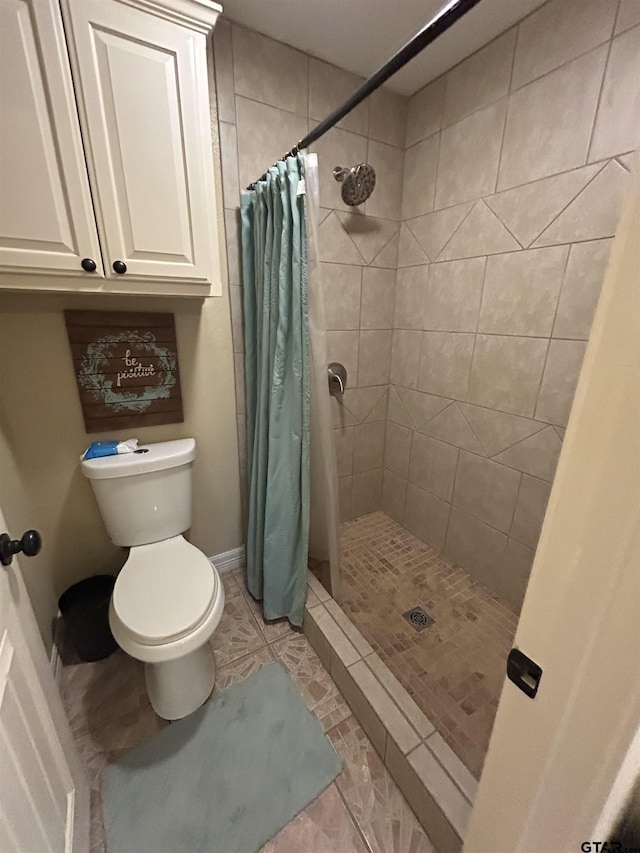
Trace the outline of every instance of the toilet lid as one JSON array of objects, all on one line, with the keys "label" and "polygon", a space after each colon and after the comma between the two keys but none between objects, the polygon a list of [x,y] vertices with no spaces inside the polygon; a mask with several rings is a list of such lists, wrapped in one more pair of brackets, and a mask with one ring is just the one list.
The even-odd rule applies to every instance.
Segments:
[{"label": "toilet lid", "polygon": [[139,642],[151,645],[164,643],[182,637],[197,627],[209,612],[217,586],[217,576],[211,564],[204,554],[185,540],[181,535],[161,542],[131,548],[129,558],[117,578],[112,597],[112,606],[123,627]]}]

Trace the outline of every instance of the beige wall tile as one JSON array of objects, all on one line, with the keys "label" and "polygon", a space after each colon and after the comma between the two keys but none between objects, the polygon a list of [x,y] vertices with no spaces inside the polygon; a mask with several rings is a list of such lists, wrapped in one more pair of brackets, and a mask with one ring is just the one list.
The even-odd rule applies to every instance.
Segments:
[{"label": "beige wall tile", "polygon": [[615,33],[616,35],[633,26],[640,24],[640,3],[636,0],[620,0],[617,19],[616,20]]},{"label": "beige wall tile", "polygon": [[531,245],[535,239],[578,194],[595,175],[601,166],[592,165],[556,175],[499,193],[486,199],[486,203],[525,248]]},{"label": "beige wall tile", "polygon": [[496,456],[496,461],[548,482],[552,482],[557,464],[562,444],[559,435],[553,427],[548,426]]},{"label": "beige wall tile", "polygon": [[358,386],[380,385],[388,383],[390,370],[392,338],[392,332],[381,330],[360,331],[359,340]]},{"label": "beige wall tile", "polygon": [[409,481],[430,492],[445,501],[451,501],[457,462],[459,452],[456,448],[420,433],[414,433],[411,450],[409,470]]},{"label": "beige wall tile", "polygon": [[328,331],[326,336],[327,340],[327,356],[329,362],[334,361],[343,364],[347,371],[347,377],[348,385],[352,387],[357,384],[358,368],[358,353],[359,333],[355,331]]},{"label": "beige wall tile", "polygon": [[520,544],[513,539],[509,539],[504,558],[504,562],[497,587],[500,596],[518,610],[521,608],[535,555],[535,551]]},{"label": "beige wall tile", "polygon": [[[237,95],[245,96],[263,104],[267,104],[306,116],[308,104],[308,58],[304,53],[249,29],[235,25],[232,29],[235,91]],[[280,155],[291,147],[291,143],[280,151]]]},{"label": "beige wall tile", "polygon": [[369,215],[364,216],[354,213],[355,208],[351,208],[349,212],[338,211],[336,215],[343,227],[358,249],[367,264],[380,265],[375,262],[377,257],[399,229],[398,221],[383,219]]},{"label": "beige wall tile", "polygon": [[359,388],[351,386],[348,380],[346,390],[342,398],[343,403],[353,415],[356,423],[361,423],[369,419],[377,405],[384,396],[386,388],[382,386],[363,387]]},{"label": "beige wall tile", "polygon": [[439,135],[435,135],[416,144],[406,150],[404,164],[404,173],[402,197],[402,218],[405,219],[425,214],[433,210],[433,204],[439,143]]},{"label": "beige wall tile", "polygon": [[563,338],[588,339],[607,266],[611,250],[611,239],[575,244],[571,247],[553,330],[553,337]]},{"label": "beige wall tile", "polygon": [[394,386],[390,386],[389,392],[388,415],[388,421],[399,425],[413,429],[414,425],[404,404],[401,400],[398,393],[398,389]]},{"label": "beige wall tile", "polygon": [[417,430],[422,427],[450,404],[451,400],[412,389],[397,387],[398,394],[411,419],[411,423]]},{"label": "beige wall tile", "polygon": [[396,474],[392,471],[385,469],[383,473],[381,503],[381,507],[383,511],[400,524],[403,522],[407,485],[407,480]]},{"label": "beige wall tile", "polygon": [[537,419],[566,427],[587,343],[580,341],[552,340],[550,344],[535,415]]},{"label": "beige wall tile", "polygon": [[535,549],[537,545],[549,497],[551,487],[548,482],[523,474],[510,533],[510,536],[530,548]]},{"label": "beige wall tile", "polygon": [[404,151],[387,144],[370,139],[368,143],[367,162],[372,165],[376,173],[376,184],[373,192],[367,201],[365,210],[367,215],[395,220],[399,220],[401,214],[403,179]]},{"label": "beige wall tile", "polygon": [[244,187],[261,176],[270,165],[291,148],[292,140],[300,140],[307,132],[307,118],[243,97],[236,97],[239,170],[240,185]]},{"label": "beige wall tile", "polygon": [[395,271],[391,269],[386,269],[374,267],[364,267],[362,277],[361,321],[361,329],[393,329],[393,321],[395,290]]},{"label": "beige wall tile", "polygon": [[505,96],[508,92],[516,38],[516,28],[512,28],[459,64],[446,75],[446,86],[443,116],[443,127],[450,125],[467,115]]},{"label": "beige wall tile", "polygon": [[406,136],[406,147],[411,146],[436,132],[440,129],[444,99],[445,83],[446,77],[443,75],[414,94],[408,101]]},{"label": "beige wall tile", "polygon": [[435,201],[435,210],[493,193],[495,189],[507,103],[506,98],[474,113],[441,132]]},{"label": "beige wall tile", "polygon": [[385,468],[390,470],[404,479],[407,480],[411,446],[412,430],[389,421],[386,426],[386,436],[384,452],[384,464]]},{"label": "beige wall tile", "polygon": [[353,470],[355,474],[375,469],[381,469],[383,465],[383,460],[385,440],[385,421],[377,421],[370,423],[365,423],[354,427],[354,463]]},{"label": "beige wall tile", "polygon": [[353,481],[352,507],[354,516],[357,517],[378,510],[380,506],[381,496],[382,474],[382,469],[378,469],[361,473],[354,474]]},{"label": "beige wall tile", "polygon": [[370,111],[369,118],[369,135],[370,139],[390,144],[403,149],[405,144],[408,98],[383,86],[375,91],[369,98]]},{"label": "beige wall tile", "polygon": [[437,260],[451,260],[503,253],[520,250],[521,246],[482,200],[477,202],[450,239],[438,256]]},{"label": "beige wall tile", "polygon": [[407,483],[406,498],[403,523],[406,528],[416,536],[437,550],[443,552],[450,510],[450,504],[412,483]]},{"label": "beige wall tile", "polygon": [[231,286],[229,287],[232,328],[233,346],[234,352],[244,352],[244,323],[243,300],[243,287]]},{"label": "beige wall tile", "polygon": [[361,265],[365,262],[363,257],[352,240],[343,227],[335,212],[331,212],[320,225],[318,233],[319,253],[320,259],[325,262]]},{"label": "beige wall tile", "polygon": [[351,208],[342,201],[341,194],[341,184],[333,178],[333,169],[337,166],[349,168],[367,160],[367,141],[366,137],[341,129],[333,128],[313,145],[313,150],[318,154],[318,162],[320,193],[320,206],[359,213],[363,212],[362,207]]},{"label": "beige wall tile", "polygon": [[512,89],[516,89],[577,57],[604,42],[610,37],[616,13],[616,0],[552,0],[533,13],[520,24],[513,73]]},{"label": "beige wall tile", "polygon": [[533,246],[542,246],[583,241],[613,236],[616,231],[623,202],[626,196],[630,177],[625,168],[614,160],[609,162],[575,199],[540,236]]},{"label": "beige wall tile", "polygon": [[240,190],[238,178],[237,138],[235,125],[219,122],[223,194],[225,207],[230,209],[239,207],[240,199]]},{"label": "beige wall tile", "polygon": [[230,22],[224,19],[219,19],[216,24],[213,35],[213,49],[218,113],[218,120],[226,122],[235,123],[235,96],[233,72],[233,60],[231,26]]},{"label": "beige wall tile", "polygon": [[470,332],[476,332],[481,299],[485,264],[485,258],[475,258],[459,261],[431,264],[430,271],[424,328],[428,330]]},{"label": "beige wall tile", "polygon": [[461,450],[456,474],[453,498],[453,505],[471,514],[495,528],[505,533],[509,533],[516,503],[521,477],[520,473],[503,465]]},{"label": "beige wall tile", "polygon": [[346,427],[341,429],[334,429],[334,440],[336,451],[337,469],[339,477],[344,477],[353,473],[353,457],[354,435],[354,427]]},{"label": "beige wall tile", "polygon": [[490,588],[495,589],[498,584],[508,537],[459,509],[452,506],[446,542],[444,548],[444,554]]},{"label": "beige wall tile", "polygon": [[488,257],[478,328],[478,332],[508,335],[549,336],[552,329],[568,253],[568,246],[560,246],[547,249],[537,249]]},{"label": "beige wall tile", "polygon": [[371,648],[371,653],[365,658],[365,662],[385,689],[420,736],[424,738],[434,733],[435,727],[413,700],[402,685],[378,655]]},{"label": "beige wall tile", "polygon": [[406,267],[398,270],[396,276],[396,288],[394,322],[394,329],[424,329],[429,271],[429,265]]},{"label": "beige wall tile", "polygon": [[241,285],[242,281],[240,264],[241,246],[239,212],[237,209],[225,209],[224,213],[227,260],[229,280],[229,285]]},{"label": "beige wall tile", "polygon": [[544,428],[545,424],[529,419],[469,404],[458,403],[479,440],[487,455],[491,457]]},{"label": "beige wall tile", "polygon": [[515,92],[510,99],[498,180],[498,189],[504,189],[583,165],[585,161],[608,48],[603,46]]},{"label": "beige wall tile", "polygon": [[422,337],[422,333],[418,331],[411,331],[393,330],[392,355],[390,378],[390,382],[397,385],[413,388],[417,385]]},{"label": "beige wall tile", "polygon": [[428,331],[423,333],[423,340],[418,381],[418,389],[432,394],[464,400],[466,398],[474,345],[474,336],[470,334]]},{"label": "beige wall tile", "polygon": [[484,456],[484,451],[457,403],[452,403],[423,426],[420,431],[425,434],[438,439],[462,449]]},{"label": "beige wall tile", "polygon": [[354,330],[360,327],[360,311],[362,267],[354,265],[332,264],[322,263],[322,280],[325,318],[327,330]]},{"label": "beige wall tile", "polygon": [[627,31],[613,40],[604,80],[588,161],[598,160],[635,149],[640,146],[640,26]]},{"label": "beige wall tile", "polygon": [[477,335],[469,386],[468,400],[483,406],[529,417],[533,416],[541,377],[548,345],[548,340],[522,337],[507,337],[491,335]]},{"label": "beige wall tile", "polygon": [[405,754],[418,745],[420,740],[417,733],[409,723],[370,668],[361,660],[349,667],[349,672],[378,717],[383,723],[387,731],[401,750]]},{"label": "beige wall tile", "polygon": [[440,210],[408,221],[408,226],[420,245],[431,259],[435,260],[439,255],[472,208],[472,202],[468,202]]},{"label": "beige wall tile", "polygon": [[[309,116],[318,123],[339,106],[364,82],[363,78],[330,64],[310,56],[309,61]],[[365,100],[338,123],[338,127],[363,135],[367,135],[368,125],[369,101]]]},{"label": "beige wall tile", "polygon": [[339,477],[338,481],[339,493],[339,510],[340,520],[343,522],[353,518],[352,489],[352,476]]},{"label": "beige wall tile", "polygon": [[429,835],[439,853],[460,853],[462,846],[462,840],[445,816],[434,798],[425,787],[419,775],[399,749],[390,737],[387,744],[385,763],[398,786],[423,826],[428,827]]},{"label": "beige wall tile", "polygon": [[400,268],[411,266],[427,264],[430,260],[424,250],[420,245],[406,223],[402,223],[399,231],[398,240],[398,254],[397,267]]}]

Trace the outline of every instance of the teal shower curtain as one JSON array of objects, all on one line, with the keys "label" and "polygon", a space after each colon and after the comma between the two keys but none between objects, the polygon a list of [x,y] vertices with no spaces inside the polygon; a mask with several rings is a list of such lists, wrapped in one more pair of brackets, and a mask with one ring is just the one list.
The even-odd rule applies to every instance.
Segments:
[{"label": "teal shower curtain", "polygon": [[308,276],[303,163],[300,157],[278,162],[252,190],[241,194],[243,288],[244,292],[249,507],[247,541],[247,585],[254,598],[262,600],[265,619],[287,617],[296,627],[302,625],[306,592],[310,502],[309,478],[310,462],[310,362],[308,316]]}]

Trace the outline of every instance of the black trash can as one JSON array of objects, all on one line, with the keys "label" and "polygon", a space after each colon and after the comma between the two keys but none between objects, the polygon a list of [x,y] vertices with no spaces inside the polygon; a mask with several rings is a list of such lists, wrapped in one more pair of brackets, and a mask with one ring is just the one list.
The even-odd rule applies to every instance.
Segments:
[{"label": "black trash can", "polygon": [[59,600],[58,605],[63,617],[68,638],[82,661],[96,661],[107,657],[113,653],[118,647],[109,627],[108,613],[111,596],[116,578],[111,575],[97,575],[85,579],[75,584],[65,591]]}]

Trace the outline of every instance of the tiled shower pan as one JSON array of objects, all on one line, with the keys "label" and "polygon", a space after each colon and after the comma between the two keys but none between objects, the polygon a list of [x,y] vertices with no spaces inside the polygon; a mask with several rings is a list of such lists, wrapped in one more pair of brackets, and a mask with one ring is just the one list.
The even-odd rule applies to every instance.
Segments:
[{"label": "tiled shower pan", "polygon": [[456,853],[461,850],[477,786],[476,780],[366,640],[316,578],[310,572],[304,631],[310,643],[328,670],[416,815],[440,853]]}]

